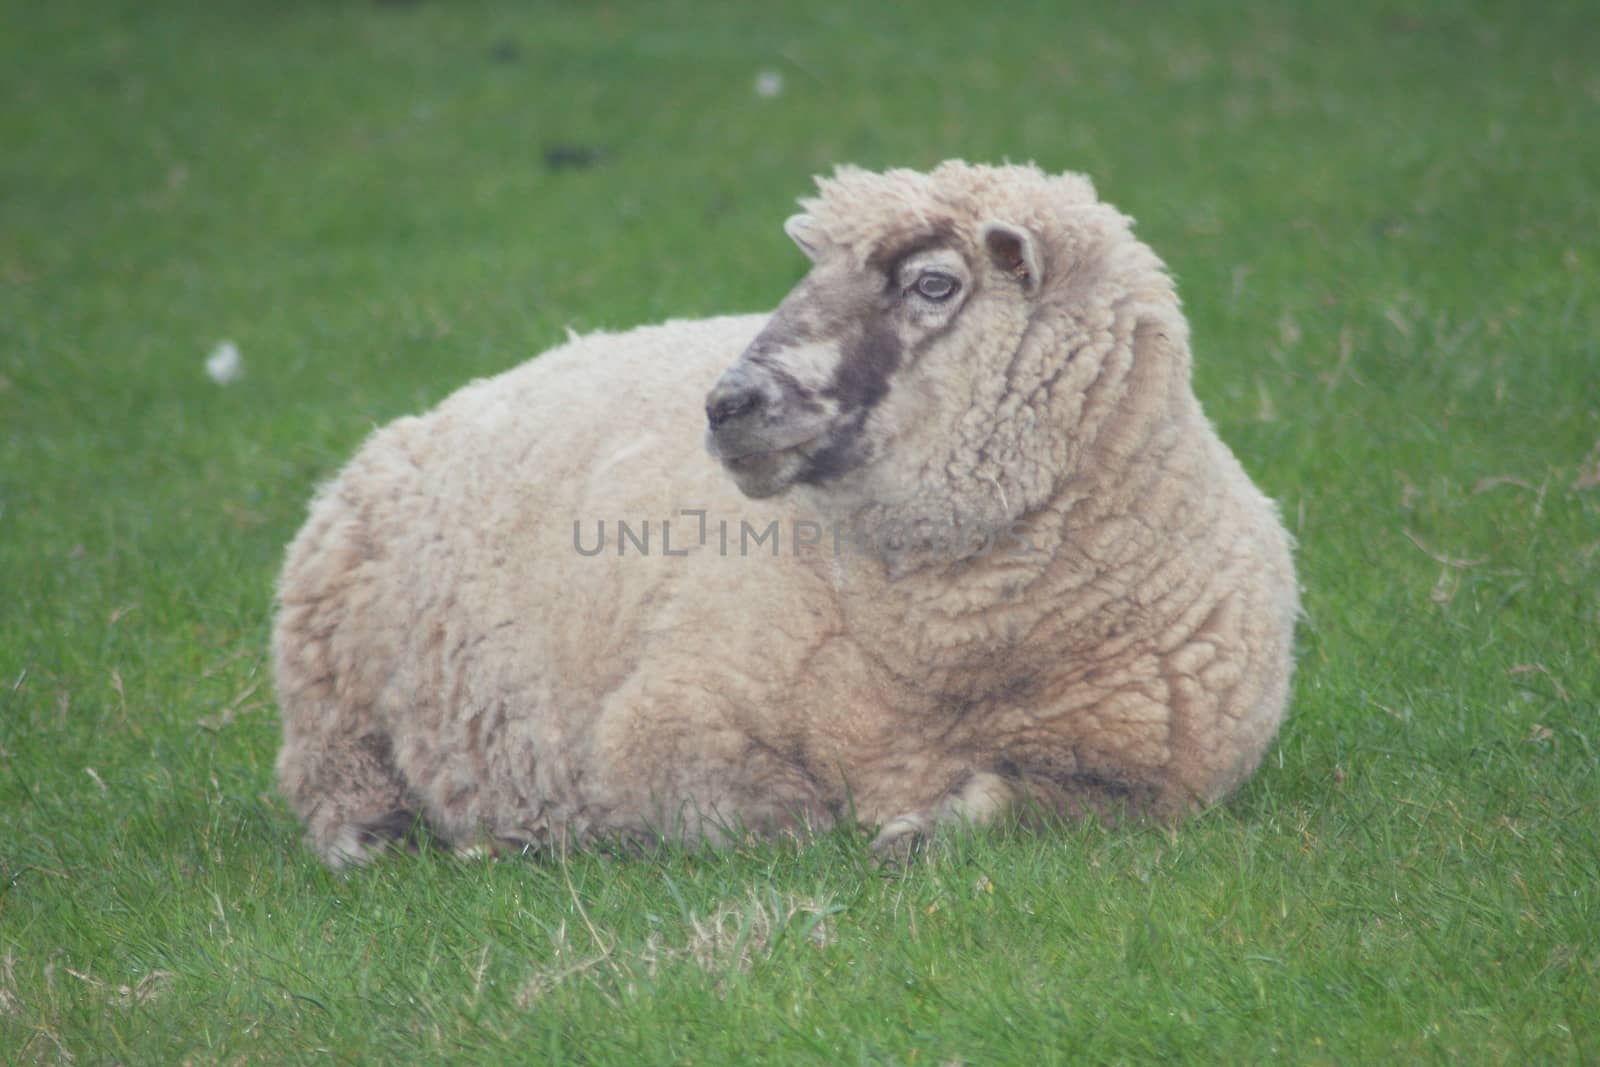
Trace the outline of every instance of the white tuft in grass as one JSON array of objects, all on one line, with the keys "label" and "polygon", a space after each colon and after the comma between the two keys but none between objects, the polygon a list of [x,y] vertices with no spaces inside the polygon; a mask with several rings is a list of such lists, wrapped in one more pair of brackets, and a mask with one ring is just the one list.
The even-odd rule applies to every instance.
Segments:
[{"label": "white tuft in grass", "polygon": [[755,83],[755,93],[762,98],[774,98],[782,93],[784,86],[784,80],[781,73],[772,69],[765,69],[758,74]]},{"label": "white tuft in grass", "polygon": [[216,345],[206,360],[205,367],[207,375],[218,385],[228,385],[239,379],[243,373],[243,364],[241,355],[235,343],[229,340],[224,340]]}]

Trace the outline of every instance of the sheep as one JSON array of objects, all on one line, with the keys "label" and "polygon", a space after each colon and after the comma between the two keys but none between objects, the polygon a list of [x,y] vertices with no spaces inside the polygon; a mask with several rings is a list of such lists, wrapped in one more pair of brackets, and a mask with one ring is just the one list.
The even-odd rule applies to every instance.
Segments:
[{"label": "sheep", "polygon": [[896,858],[948,825],[1134,817],[1172,821],[1226,798],[1255,770],[1286,712],[1299,598],[1287,531],[1207,420],[1192,390],[1188,327],[1166,267],[1082,176],[950,161],[927,173],[839,168],[784,226],[813,266],[773,313],[686,321],[585,336],[377,431],[314,501],[281,573],[273,645],[284,732],[277,779],[317,853],[336,870],[422,833],[461,852],[670,841],[712,843],[855,823],[877,831],[871,849]]}]

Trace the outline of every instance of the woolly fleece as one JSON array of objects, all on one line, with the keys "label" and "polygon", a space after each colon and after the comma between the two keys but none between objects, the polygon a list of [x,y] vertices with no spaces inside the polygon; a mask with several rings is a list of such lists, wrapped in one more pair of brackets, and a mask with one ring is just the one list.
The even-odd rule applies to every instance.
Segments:
[{"label": "woolly fleece", "polygon": [[[840,169],[787,227],[818,263],[777,314],[825,323],[839,312],[818,278],[876,278],[894,251],[934,242],[958,254],[971,279],[956,320],[896,369],[862,431],[871,457],[855,470],[763,500],[746,499],[704,447],[706,393],[770,323],[766,314],[687,321],[581,338],[377,431],[315,499],[279,582],[273,655],[285,730],[278,782],[331,866],[361,862],[418,822],[449,845],[577,845],[589,839],[705,839],[826,826],[849,817],[880,828],[879,847],[900,848],[944,822],[1022,814],[1179,816],[1224,798],[1254,771],[1285,714],[1298,598],[1287,537],[1274,511],[1205,419],[1191,389],[1188,329],[1162,264],[1082,177],[951,162],[928,174]],[[940,551],[932,538],[872,552],[834,543],[831,532],[845,524],[869,532],[973,528],[1020,537],[1027,551]],[[993,220],[1027,231],[1034,276],[984,243]],[[619,535],[618,522],[649,531],[649,554]],[[776,519],[779,540],[750,543]]]}]

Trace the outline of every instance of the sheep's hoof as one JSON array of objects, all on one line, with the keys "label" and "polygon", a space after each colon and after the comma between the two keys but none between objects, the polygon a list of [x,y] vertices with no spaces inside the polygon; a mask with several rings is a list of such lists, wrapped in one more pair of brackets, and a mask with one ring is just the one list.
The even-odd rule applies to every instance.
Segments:
[{"label": "sheep's hoof", "polygon": [[474,842],[469,844],[457,845],[452,850],[452,855],[456,860],[469,863],[495,861],[501,858],[500,849],[496,845],[480,842]]},{"label": "sheep's hoof", "polygon": [[902,867],[908,864],[923,848],[928,838],[929,825],[925,819],[916,815],[906,815],[895,818],[884,825],[869,847],[870,852],[876,862],[885,867]]},{"label": "sheep's hoof", "polygon": [[368,865],[380,850],[371,839],[365,837],[359,828],[352,826],[341,826],[326,843],[317,848],[325,864],[334,872],[343,874],[353,869]]},{"label": "sheep's hoof", "polygon": [[384,852],[395,850],[415,851],[420,828],[416,814],[408,810],[396,809],[370,821],[344,824],[338,828],[320,850],[327,865],[336,872],[345,872],[351,869],[368,865]]}]

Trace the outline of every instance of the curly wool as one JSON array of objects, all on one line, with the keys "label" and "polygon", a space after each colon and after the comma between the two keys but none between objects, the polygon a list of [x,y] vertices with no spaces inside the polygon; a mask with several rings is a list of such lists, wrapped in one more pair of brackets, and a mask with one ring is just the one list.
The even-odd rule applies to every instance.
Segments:
[{"label": "curly wool", "polygon": [[[768,323],[765,315],[688,321],[582,338],[378,431],[316,499],[280,579],[273,651],[285,736],[278,781],[331,865],[361,862],[418,821],[447,843],[579,844],[594,837],[720,839],[731,833],[816,828],[850,817],[881,828],[879,844],[890,848],[953,820],[984,822],[1010,810],[1072,817],[1134,810],[1169,818],[1223,799],[1254,771],[1286,711],[1298,601],[1287,537],[1276,514],[1205,419],[1191,389],[1188,330],[1162,264],[1081,177],[949,162],[931,173],[838,171],[790,228],[821,254],[869,264],[886,249],[935,235],[973,263],[976,290],[953,335],[901,371],[873,416],[882,454],[858,471],[767,500],[746,500],[702,448],[702,398]],[[841,527],[1005,530],[1027,551],[941,552],[915,542],[898,555],[856,551],[828,536]],[[1038,240],[1043,284],[1026,300],[983,258],[982,227],[996,217],[1026,228]],[[588,555],[603,522],[611,537]]]}]

